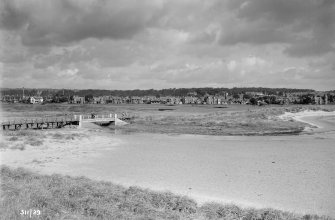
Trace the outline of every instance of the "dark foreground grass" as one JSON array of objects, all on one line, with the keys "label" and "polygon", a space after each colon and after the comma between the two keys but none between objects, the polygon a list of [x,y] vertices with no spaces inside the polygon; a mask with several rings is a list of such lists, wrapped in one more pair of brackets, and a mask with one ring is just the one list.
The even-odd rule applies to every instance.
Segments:
[{"label": "dark foreground grass", "polygon": [[[233,205],[225,205],[214,203],[205,204],[200,206],[192,199],[167,192],[156,192],[135,187],[131,187],[127,188],[107,182],[94,181],[84,177],[73,177],[57,175],[41,175],[33,173],[22,168],[12,169],[6,166],[1,166],[1,178],[0,219],[6,220],[15,219],[81,219],[85,220],[92,219],[226,219],[259,220],[318,219],[329,220],[332,218],[322,216],[310,215],[303,216],[287,212],[270,209],[243,209]],[[29,217],[20,215],[20,210],[28,210],[30,209],[37,209],[41,211],[41,215]]]}]

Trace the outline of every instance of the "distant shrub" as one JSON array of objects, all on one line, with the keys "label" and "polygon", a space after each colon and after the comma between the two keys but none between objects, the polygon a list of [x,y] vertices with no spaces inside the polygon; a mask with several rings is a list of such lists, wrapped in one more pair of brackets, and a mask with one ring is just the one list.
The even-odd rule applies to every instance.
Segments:
[{"label": "distant shrub", "polygon": [[16,145],[11,147],[10,149],[17,149],[22,151],[25,150],[25,145],[23,144],[18,144]]},{"label": "distant shrub", "polygon": [[73,133],[67,134],[57,133],[59,132],[52,134],[52,138],[54,139],[61,140],[76,140],[74,139],[79,138],[83,136],[83,134]]},{"label": "distant shrub", "polygon": [[0,149],[3,149],[8,148],[8,144],[3,142],[0,142]]},{"label": "distant shrub", "polygon": [[37,132],[30,130],[18,130],[20,131],[16,131],[14,135],[17,136],[37,136]]},{"label": "distant shrub", "polygon": [[43,145],[43,141],[41,140],[35,139],[37,138],[33,138],[31,139],[27,139],[29,140],[25,141],[25,145],[26,144],[33,146],[39,146]]},{"label": "distant shrub", "polygon": [[200,211],[204,214],[207,219],[240,219],[240,218],[242,215],[242,210],[238,207],[234,205],[225,205],[214,203],[207,203],[200,207]]},{"label": "distant shrub", "polygon": [[51,136],[55,139],[62,139],[63,137],[63,135],[59,133],[56,133]]},{"label": "distant shrub", "polygon": [[11,141],[15,141],[19,140],[19,138],[15,136],[12,137],[7,140]]},{"label": "distant shrub", "polygon": [[46,135],[42,132],[44,131],[28,130],[19,130],[15,131],[5,131],[3,132],[4,136],[10,136],[19,138],[20,137],[43,137]]}]

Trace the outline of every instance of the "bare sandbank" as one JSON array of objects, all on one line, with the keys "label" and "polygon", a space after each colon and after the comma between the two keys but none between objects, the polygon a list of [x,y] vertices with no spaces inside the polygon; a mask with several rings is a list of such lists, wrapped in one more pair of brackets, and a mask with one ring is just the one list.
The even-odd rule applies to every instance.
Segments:
[{"label": "bare sandbank", "polygon": [[335,111],[325,112],[327,111],[320,111],[322,110],[316,111],[307,110],[295,113],[287,112],[282,115],[278,116],[280,119],[285,120],[294,120],[299,121],[310,125],[305,127],[304,131],[313,133],[314,132],[320,132],[335,131],[334,120],[335,115]]}]

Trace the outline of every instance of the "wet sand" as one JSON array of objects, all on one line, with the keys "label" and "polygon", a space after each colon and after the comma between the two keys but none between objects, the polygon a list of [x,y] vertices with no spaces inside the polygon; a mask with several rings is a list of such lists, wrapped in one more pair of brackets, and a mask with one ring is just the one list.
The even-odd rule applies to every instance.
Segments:
[{"label": "wet sand", "polygon": [[335,124],[332,117],[312,116],[301,115],[292,115],[303,121],[313,123],[315,127],[298,136],[259,136],[247,137],[188,135],[143,134],[121,135],[113,133],[109,130],[84,130],[80,131],[91,135],[82,139],[61,143],[51,140],[39,147],[28,147],[25,151],[13,150],[1,150],[1,163],[16,167],[23,166],[42,173],[59,173],[77,176],[84,175],[94,179],[105,180],[128,186],[135,185],[156,190],[167,190],[192,197],[200,202],[215,201],[259,208],[264,207],[270,207],[294,212],[335,216],[335,149],[334,144],[335,136],[333,130]]}]

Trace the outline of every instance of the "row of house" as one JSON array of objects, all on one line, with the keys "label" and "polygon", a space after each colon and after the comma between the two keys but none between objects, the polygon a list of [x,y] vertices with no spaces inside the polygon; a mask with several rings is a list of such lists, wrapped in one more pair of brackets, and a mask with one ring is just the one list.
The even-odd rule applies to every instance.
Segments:
[{"label": "row of house", "polygon": [[[121,97],[117,96],[106,96],[94,97],[87,103],[96,104],[206,104],[211,105],[234,104],[246,104],[250,103],[250,98],[256,98],[259,103],[265,103],[265,100],[269,97],[274,98],[277,104],[284,104],[301,103],[303,95],[310,95],[314,105],[315,104],[321,105],[329,103],[328,94],[326,93],[317,93],[313,94],[307,93],[288,93],[281,95],[273,95],[269,96],[265,94],[258,92],[247,92],[244,94],[233,95],[226,93],[219,95],[205,95],[200,97],[195,94],[189,94],[186,96],[182,97],[166,96],[168,97],[145,96],[144,97],[134,96]],[[81,104],[85,103],[85,97],[74,96],[70,103]]]},{"label": "row of house", "polygon": [[231,96],[210,96],[198,97],[194,96],[174,97],[160,97],[158,98],[154,96],[150,96],[140,97],[136,96],[130,97],[106,96],[94,97],[89,101],[85,103],[85,97],[74,96],[70,103],[75,104],[82,104],[86,103],[95,104],[175,104],[173,105],[180,104],[206,104],[210,105],[233,104],[247,104],[248,100],[243,98],[242,93],[238,98]]},{"label": "row of house", "polygon": [[323,105],[327,105],[329,103],[328,96],[329,95],[326,94],[322,95],[316,95],[314,96],[314,100],[315,104],[321,105],[325,104]]},{"label": "row of house", "polygon": [[[82,96],[67,97],[68,102],[72,104],[83,104],[87,103],[94,104],[175,104],[206,104],[211,105],[234,104],[249,104],[252,98],[257,99],[256,102],[261,104],[266,102],[269,97],[276,100],[276,104],[282,104],[301,103],[304,96],[308,96],[311,103],[319,105],[329,104],[329,96],[335,97],[335,94],[317,92],[312,94],[310,93],[286,93],[282,95],[273,95],[269,96],[265,94],[257,92],[247,92],[244,94],[233,95],[226,93],[222,93],[219,95],[208,95],[208,94],[199,97],[196,93],[190,93],[186,96],[182,97],[168,96],[163,97],[149,96],[140,97],[138,96],[129,96],[125,97],[115,96],[105,96],[91,97],[88,101]],[[21,102],[35,104],[43,103],[44,101],[51,102],[51,99],[47,97],[36,96],[24,97],[5,95],[1,97],[2,102],[14,103]]]},{"label": "row of house", "polygon": [[40,104],[44,102],[44,98],[40,96],[32,96],[26,97],[11,95],[5,95],[0,97],[2,102],[11,103],[18,103],[20,102],[34,104]]}]

